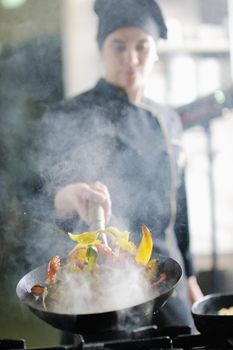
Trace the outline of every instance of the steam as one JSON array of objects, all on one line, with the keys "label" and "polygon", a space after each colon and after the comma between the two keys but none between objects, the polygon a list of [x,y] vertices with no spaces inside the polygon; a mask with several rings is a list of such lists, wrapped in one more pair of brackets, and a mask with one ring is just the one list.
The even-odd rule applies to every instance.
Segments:
[{"label": "steam", "polygon": [[[130,109],[120,110],[106,98],[106,105],[92,108],[92,99],[83,96],[84,110],[79,110],[74,99],[68,107],[62,102],[56,107],[52,107],[42,119],[39,118],[48,104],[57,99],[61,100],[60,76],[57,71],[51,76],[41,70],[44,66],[45,59],[40,57],[38,70],[40,79],[30,71],[30,78],[35,89],[31,89],[30,83],[25,77],[28,65],[23,64],[26,60],[23,49],[13,58],[21,64],[14,64],[18,71],[19,67],[24,67],[22,74],[16,80],[17,90],[14,95],[14,104],[3,114],[10,124],[7,128],[20,131],[20,143],[23,139],[23,158],[17,157],[18,145],[13,145],[17,162],[12,170],[15,179],[19,173],[18,161],[22,170],[22,178],[18,184],[20,194],[15,206],[19,208],[18,214],[22,220],[19,230],[11,228],[6,233],[7,240],[15,241],[15,245],[21,249],[20,253],[28,271],[47,262],[55,255],[66,257],[71,247],[66,235],[66,231],[81,232],[88,229],[78,216],[67,218],[65,224],[56,214],[53,207],[54,195],[58,189],[72,182],[92,182],[99,180],[108,186],[113,201],[113,216],[110,224],[131,232],[131,238],[137,245],[141,237],[141,224],[149,222],[158,237],[168,223],[161,218],[168,217],[169,206],[163,198],[164,188],[169,179],[159,178],[156,169],[161,169],[161,158],[153,158],[153,167],[151,167],[151,149],[155,150],[162,154],[163,150],[154,132],[149,130],[143,134],[143,129],[134,128],[135,116]],[[109,301],[105,297],[95,312],[119,309],[145,301],[151,297],[147,284],[138,271],[134,270],[132,266],[124,266],[121,271],[114,271],[110,280],[105,281],[104,289],[109,291]],[[96,300],[92,293],[90,281],[73,281],[68,274],[65,278],[70,286],[67,299],[83,300],[84,310],[79,310],[81,303],[75,305],[76,311],[95,311],[88,306],[90,300]],[[146,177],[156,179],[157,187],[150,183],[146,189],[141,180]],[[42,56],[49,53],[36,47],[33,53],[37,52]],[[18,269],[18,264],[15,260],[15,254],[10,254],[12,261]],[[11,132],[7,142],[16,141]],[[147,216],[153,206],[156,215]],[[26,81],[25,90],[21,89],[21,81]],[[53,81],[52,88],[46,80]],[[18,128],[23,118],[23,127]],[[0,93],[5,96],[3,87]],[[6,84],[10,83],[6,75]],[[110,291],[108,286],[115,286]],[[54,80],[57,75],[59,81]],[[129,167],[128,160],[132,160]],[[82,287],[73,286],[73,283]],[[16,94],[19,100],[15,100]],[[108,111],[115,111],[115,114]]]},{"label": "steam", "polygon": [[[157,238],[162,231],[162,227],[168,224],[161,218],[170,216],[166,214],[170,205],[164,206],[163,188],[168,180],[163,173],[158,174],[157,169],[161,168],[160,157],[154,157],[154,164],[151,168],[151,147],[161,155],[163,151],[162,147],[153,131],[148,131],[146,135],[130,135],[127,130],[131,130],[135,120],[132,110],[119,111],[114,115],[108,113],[115,110],[115,105],[109,102],[103,107],[88,107],[90,101],[85,101],[85,108],[79,111],[79,106],[74,100],[67,105],[62,102],[57,106],[51,108],[39,123],[38,134],[35,134],[34,147],[28,152],[29,162],[43,181],[42,192],[26,198],[28,216],[39,224],[34,224],[28,228],[26,251],[33,267],[43,264],[56,254],[65,258],[71,248],[65,235],[60,232],[61,228],[57,226],[58,218],[53,208],[53,198],[58,189],[73,182],[84,182],[91,183],[97,180],[102,181],[109,189],[113,206],[113,216],[109,225],[115,225],[120,229],[130,231],[130,239],[138,245],[141,238],[141,224],[151,222],[156,228]],[[140,321],[140,315],[133,313],[130,307],[152,299],[157,295],[151,295],[151,290],[141,270],[133,264],[128,264],[119,269],[112,269],[110,275],[106,274],[101,281],[101,293],[97,298],[92,278],[86,278],[86,274],[79,273],[75,275],[70,273],[61,273],[61,296],[49,305],[55,313],[81,314],[106,312],[113,310],[119,310],[119,323],[133,324]],[[90,230],[77,216],[69,218],[72,223],[70,231],[78,233]],[[157,177],[157,182],[149,187],[150,191],[145,188],[141,181],[146,177],[153,179]],[[141,148],[147,149],[150,144],[148,152],[142,157],[140,153]],[[148,216],[153,206],[158,215]],[[113,125],[113,118],[118,118]],[[128,167],[129,159],[133,160]],[[146,310],[152,314],[154,310]],[[156,172],[152,176],[151,171]],[[49,222],[51,226],[45,226]],[[160,243],[156,242],[157,248]],[[163,179],[158,176],[162,174]],[[68,230],[66,225],[65,232]]]},{"label": "steam", "polygon": [[119,267],[102,266],[99,272],[95,271],[94,275],[81,272],[71,272],[66,270],[62,270],[59,277],[60,283],[57,291],[51,297],[51,305],[48,301],[48,309],[56,313],[75,314],[86,314],[106,312],[125,309],[142,303],[153,298],[152,291],[142,269],[135,265],[135,263],[129,261],[123,265]]},{"label": "steam", "polygon": [[[43,112],[47,104],[62,98],[61,59],[59,39],[38,37],[23,43],[15,45],[6,45],[1,47],[0,66],[0,120],[1,124],[0,137],[0,181],[1,185],[0,194],[1,207],[0,212],[1,243],[2,245],[0,267],[4,270],[12,269],[19,276],[32,265],[32,257],[26,256],[25,247],[28,240],[26,225],[28,214],[24,207],[24,201],[28,202],[30,197],[23,195],[25,188],[29,186],[31,179],[30,165],[27,156],[27,152],[30,147],[35,121]],[[34,226],[34,230],[30,232],[30,239],[36,230]],[[47,56],[47,65],[43,63]]]},{"label": "steam", "polygon": [[[135,135],[133,138],[127,130],[127,124],[130,124],[128,130],[132,129],[133,117],[129,116],[129,121],[123,120],[121,115],[116,112],[117,116],[109,115],[109,111],[115,111],[115,106],[109,102],[105,108],[92,107],[88,109],[88,99],[84,109],[79,110],[78,106],[67,107],[61,103],[58,107],[48,112],[43,121],[36,140],[36,148],[31,150],[30,162],[41,177],[45,179],[44,198],[40,197],[30,202],[31,208],[35,207],[35,211],[41,208],[48,220],[47,207],[49,211],[49,217],[51,221],[51,206],[54,195],[58,189],[70,183],[79,182],[93,183],[97,180],[102,181],[109,189],[113,204],[113,217],[112,223],[123,229],[128,229],[132,234],[140,237],[141,225],[153,220],[157,235],[167,223],[157,219],[167,216],[170,207],[166,205],[167,197],[164,202],[163,186],[165,188],[169,180],[165,175],[161,179],[156,169],[161,167],[160,162],[161,158],[153,157],[153,168],[151,164],[151,147],[158,150],[161,156],[163,150],[161,145],[152,131],[148,131],[147,135]],[[158,184],[149,185],[148,190],[143,187],[141,179],[148,177],[152,178],[152,171],[154,171]],[[83,228],[78,220],[72,231],[79,232]],[[151,207],[155,207],[155,211],[158,215],[147,217]],[[140,156],[141,147],[148,149],[148,154]],[[112,118],[119,118],[115,128],[112,123]],[[122,114],[133,113],[126,110]],[[130,223],[135,222],[134,226],[130,228]],[[153,144],[148,143],[151,137]],[[129,159],[133,159],[129,167]],[[125,125],[124,130],[121,125]],[[133,199],[134,206],[131,205]]]}]

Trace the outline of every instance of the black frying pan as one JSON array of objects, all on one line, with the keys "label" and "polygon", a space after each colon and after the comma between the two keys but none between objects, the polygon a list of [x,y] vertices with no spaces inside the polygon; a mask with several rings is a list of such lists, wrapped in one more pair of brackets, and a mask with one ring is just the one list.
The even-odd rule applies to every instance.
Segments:
[{"label": "black frying pan", "polygon": [[64,314],[47,311],[44,310],[41,302],[37,304],[35,297],[30,293],[32,285],[39,284],[43,284],[47,273],[47,265],[41,266],[25,275],[19,282],[16,289],[16,292],[20,300],[37,316],[49,324],[61,330],[76,333],[88,334],[93,329],[95,333],[123,329],[130,326],[138,326],[148,324],[151,322],[154,313],[163,306],[171,294],[181,277],[182,273],[180,265],[173,259],[160,256],[157,257],[159,271],[160,273],[165,272],[167,276],[166,280],[154,288],[154,298],[147,300],[140,304],[131,306],[125,309],[109,311],[110,312],[82,314]]},{"label": "black frying pan", "polygon": [[192,309],[192,313],[195,325],[199,332],[203,334],[216,334],[219,336],[233,336],[233,316],[225,315],[218,315],[218,311],[223,308],[227,308],[233,306],[233,294],[227,293],[216,293],[214,294],[210,294],[205,296],[193,304]]}]

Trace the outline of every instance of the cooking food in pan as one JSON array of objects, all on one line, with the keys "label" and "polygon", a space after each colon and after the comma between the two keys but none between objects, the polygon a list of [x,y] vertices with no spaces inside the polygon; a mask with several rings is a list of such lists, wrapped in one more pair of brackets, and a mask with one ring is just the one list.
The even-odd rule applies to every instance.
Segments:
[{"label": "cooking food in pan", "polygon": [[[86,312],[97,312],[111,310],[118,308],[123,308],[130,305],[139,304],[146,299],[151,299],[154,294],[155,287],[166,280],[166,273],[158,271],[157,260],[151,257],[153,245],[151,233],[147,227],[143,224],[141,241],[138,247],[129,239],[130,235],[129,231],[121,231],[115,227],[109,227],[103,230],[99,230],[92,232],[86,232],[79,234],[73,234],[69,233],[69,238],[74,241],[76,245],[69,254],[64,263],[59,256],[55,256],[48,262],[48,270],[43,284],[37,284],[32,286],[31,291],[38,303],[42,303],[44,310],[60,312],[74,312],[81,313],[84,306]],[[107,239],[108,245],[104,244],[103,239],[103,233]]]},{"label": "cooking food in pan", "polygon": [[231,307],[227,307],[221,308],[220,311],[219,309],[217,313],[219,314],[217,315],[228,316],[226,315],[233,316],[233,306],[229,306]]},{"label": "cooking food in pan", "polygon": [[[135,302],[133,298],[124,303],[124,306],[117,304],[123,294],[119,295],[113,308],[107,309],[105,305],[101,306],[96,297],[92,299],[93,310],[90,305],[83,304],[81,300],[75,299],[75,305],[80,305],[76,310],[71,308],[63,310],[50,310],[49,300],[49,296],[45,297],[46,310],[42,303],[42,296],[39,291],[41,287],[47,287],[46,279],[48,272],[48,264],[40,266],[24,275],[17,284],[16,292],[21,302],[29,308],[37,317],[51,325],[61,330],[75,333],[88,334],[92,328],[97,333],[119,330],[132,329],[138,327],[152,324],[153,315],[164,305],[174,290],[182,275],[181,265],[172,258],[155,254],[153,249],[152,256],[156,261],[155,275],[152,276],[153,269],[146,271],[151,276],[149,280],[154,282],[156,286],[148,288],[152,294],[148,297],[145,292],[141,302]],[[38,288],[39,295],[32,295],[31,290],[34,285],[40,285],[34,288]],[[145,271],[146,267],[150,266],[148,260],[148,264],[140,265],[141,270]],[[79,290],[84,290],[85,285],[79,285]],[[167,276],[163,281],[159,280],[161,276]],[[77,273],[76,276],[82,276],[82,273]],[[96,306],[98,306],[98,312],[95,312]],[[134,265],[138,265],[134,259]],[[139,246],[136,251],[140,252]],[[125,255],[131,254],[126,251]],[[110,240],[108,245],[112,246]],[[141,248],[142,254],[145,250]],[[130,277],[128,273],[126,280]],[[63,265],[62,259],[60,264]],[[133,286],[138,283],[134,282]]]}]

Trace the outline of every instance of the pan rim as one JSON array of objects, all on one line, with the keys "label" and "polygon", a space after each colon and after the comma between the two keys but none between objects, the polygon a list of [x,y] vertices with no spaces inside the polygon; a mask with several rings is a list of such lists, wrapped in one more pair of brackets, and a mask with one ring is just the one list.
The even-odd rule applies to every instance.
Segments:
[{"label": "pan rim", "polygon": [[233,315],[220,315],[213,313],[203,313],[200,308],[200,306],[211,300],[215,300],[222,298],[232,298],[232,304],[233,302],[233,293],[231,292],[218,292],[216,293],[211,293],[206,295],[200,299],[195,302],[192,306],[191,311],[194,317],[199,317],[218,318],[222,319],[226,318],[230,320],[231,319],[233,319]]},{"label": "pan rim", "polygon": [[[182,276],[183,271],[179,263],[174,259],[168,256],[164,256],[156,253],[156,258],[164,260],[162,262],[168,261],[172,262],[176,265],[177,271],[177,276],[174,280],[174,283],[168,288],[157,296],[153,295],[149,298],[141,302],[136,303],[138,304],[127,305],[127,307],[121,308],[110,309],[105,311],[86,312],[74,313],[65,313],[57,311],[45,310],[41,304],[35,304],[35,298],[28,290],[25,285],[25,281],[28,276],[35,271],[43,268],[47,269],[47,264],[41,265],[34,269],[30,271],[21,278],[17,284],[16,289],[16,293],[21,302],[32,310],[32,311],[45,313],[49,315],[55,316],[57,315],[62,316],[73,317],[77,317],[77,315],[83,317],[93,315],[103,315],[110,314],[114,312],[123,312],[129,310],[133,308],[141,307],[146,304],[152,302],[156,298],[163,298],[163,296],[171,294],[175,287],[176,287]],[[30,299],[28,299],[34,297],[32,302]],[[24,283],[24,289],[23,285]]]}]

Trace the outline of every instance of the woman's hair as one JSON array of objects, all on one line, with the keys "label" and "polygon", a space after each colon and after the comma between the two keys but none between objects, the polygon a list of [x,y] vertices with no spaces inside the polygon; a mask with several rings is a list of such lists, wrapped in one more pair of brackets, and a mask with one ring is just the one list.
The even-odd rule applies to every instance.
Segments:
[{"label": "woman's hair", "polygon": [[138,27],[147,32],[156,40],[159,38],[167,39],[167,29],[162,12],[160,8],[155,0],[95,0],[94,9],[99,18],[99,21],[97,37],[97,41],[100,47],[107,36],[112,32],[121,27],[131,26]]}]

